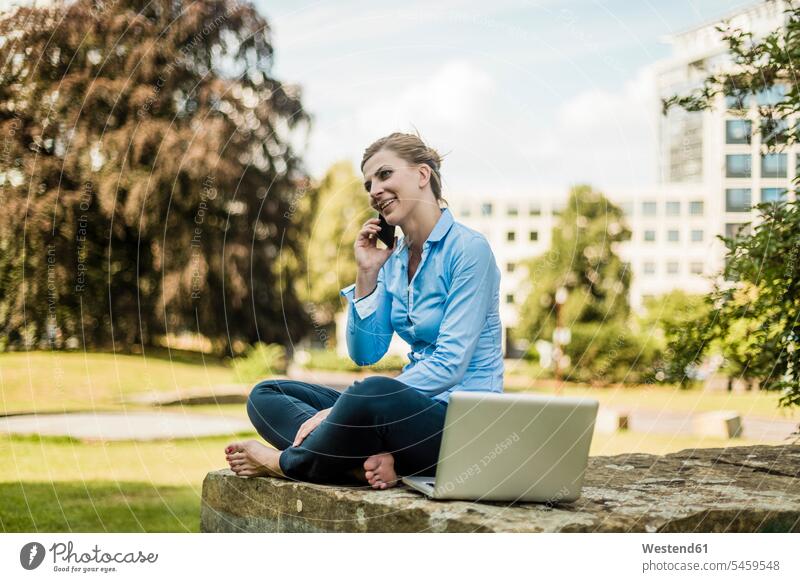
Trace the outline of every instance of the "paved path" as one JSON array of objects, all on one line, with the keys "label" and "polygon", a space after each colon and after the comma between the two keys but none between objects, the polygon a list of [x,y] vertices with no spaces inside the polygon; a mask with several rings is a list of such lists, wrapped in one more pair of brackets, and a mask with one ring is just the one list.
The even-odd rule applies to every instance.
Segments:
[{"label": "paved path", "polygon": [[[692,434],[692,419],[694,413],[689,412],[634,409],[629,413],[630,422],[629,427],[631,431],[642,433],[672,434],[676,435],[681,434],[688,435]],[[798,426],[798,421],[760,418],[744,415],[742,419],[742,437],[753,440],[782,441],[794,432]]]},{"label": "paved path", "polygon": [[232,435],[239,432],[253,431],[252,425],[245,419],[156,410],[152,412],[113,412],[25,415],[0,418],[0,433],[28,435],[33,434],[48,436],[67,436],[88,441],[150,440]]},{"label": "paved path", "polygon": [[[208,404],[245,403],[252,388],[251,384],[231,384],[183,389],[175,392],[156,392],[134,395],[127,403],[155,406],[151,412],[118,412],[24,415],[0,418],[0,433],[70,436],[85,440],[147,440],[225,435],[254,430],[246,418],[235,418],[196,414],[191,414],[190,404]],[[632,432],[673,435],[689,435],[693,433],[692,412],[668,411],[635,408],[629,411],[629,428]],[[781,443],[798,428],[798,421],[743,416],[743,438]],[[375,374],[326,371],[298,371],[292,371],[292,379],[328,386],[342,391],[358,379]],[[185,405],[176,411],[158,407],[167,405]]]}]

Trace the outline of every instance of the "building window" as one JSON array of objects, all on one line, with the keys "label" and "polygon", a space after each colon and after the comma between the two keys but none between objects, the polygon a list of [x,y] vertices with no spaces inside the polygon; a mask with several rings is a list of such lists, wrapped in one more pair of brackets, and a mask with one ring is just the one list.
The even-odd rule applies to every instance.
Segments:
[{"label": "building window", "polygon": [[492,215],[493,209],[492,203],[483,203],[481,206],[481,215],[487,217]]},{"label": "building window", "polygon": [[691,241],[694,243],[698,243],[703,242],[704,236],[704,231],[701,229],[693,229],[691,232]]},{"label": "building window", "polygon": [[731,239],[741,236],[746,236],[750,234],[750,225],[746,223],[725,223],[725,237]]},{"label": "building window", "polygon": [[541,206],[537,203],[532,203],[529,207],[529,216],[540,216],[541,214]]},{"label": "building window", "polygon": [[510,242],[514,242],[516,239],[516,235],[515,231],[508,231],[507,234],[507,241]]},{"label": "building window", "polygon": [[679,263],[676,261],[671,261],[667,263],[667,273],[670,274],[678,274],[679,272]]},{"label": "building window", "polygon": [[671,229],[667,231],[667,238],[668,242],[679,242],[679,230],[673,229]]},{"label": "building window", "polygon": [[761,176],[764,178],[783,178],[787,177],[787,154],[762,154],[761,161]]},{"label": "building window", "polygon": [[529,234],[529,241],[534,242],[538,241],[538,231],[530,231]]},{"label": "building window", "polygon": [[751,176],[751,156],[748,154],[736,154],[732,155],[726,155],[726,177],[733,178],[745,178]]},{"label": "building window", "polygon": [[642,203],[642,212],[644,216],[655,216],[657,213],[657,203],[653,201],[646,201]]},{"label": "building window", "polygon": [[507,216],[511,217],[515,217],[518,216],[519,212],[518,211],[518,207],[515,205],[509,205],[507,208]]},{"label": "building window", "polygon": [[514,302],[514,294],[506,294],[506,303],[509,304],[513,304]]},{"label": "building window", "polygon": [[704,201],[700,200],[701,201],[690,201],[689,206],[689,214],[695,216],[702,216],[704,213]]},{"label": "building window", "polygon": [[470,207],[466,206],[461,209],[461,216],[464,217],[470,217],[471,215],[471,211]]},{"label": "building window", "polygon": [[777,104],[784,100],[785,96],[785,87],[782,85],[775,85],[765,89],[763,89],[756,94],[756,101],[759,106],[772,106]]},{"label": "building window", "polygon": [[620,207],[624,215],[629,216],[633,216],[634,212],[634,203],[631,201],[625,201],[620,204]]},{"label": "building window", "polygon": [[749,106],[750,95],[745,92],[739,92],[738,94],[730,95],[726,95],[725,98],[726,107],[731,110],[735,110],[740,111],[748,108]]},{"label": "building window", "polygon": [[782,202],[787,200],[787,192],[785,188],[761,188],[761,203],[776,202]]},{"label": "building window", "polygon": [[643,271],[645,275],[654,275],[656,271],[656,269],[655,262],[651,261],[645,261],[643,265]]},{"label": "building window", "polygon": [[560,201],[561,202],[557,202],[553,203],[552,210],[552,214],[555,216],[561,216],[566,208],[566,202]]},{"label": "building window", "polygon": [[643,240],[646,242],[655,242],[656,238],[656,234],[655,230],[651,230],[649,229],[644,231],[643,236]]},{"label": "building window", "polygon": [[666,201],[666,216],[679,216],[681,212],[681,205],[680,201]]},{"label": "building window", "polygon": [[514,262],[508,262],[506,265],[506,269],[508,273],[512,273],[515,271],[516,265]]},{"label": "building window", "polygon": [[752,132],[751,121],[740,119],[734,120],[726,120],[726,144],[750,144]]},{"label": "building window", "polygon": [[761,143],[768,146],[774,146],[780,144],[785,144],[787,141],[788,123],[785,119],[767,118],[762,118],[761,123]]},{"label": "building window", "polygon": [[704,267],[703,262],[696,261],[690,263],[690,273],[694,275],[702,275]]},{"label": "building window", "polygon": [[725,190],[726,202],[726,212],[749,212],[751,205],[751,189],[747,188],[733,188]]},{"label": "building window", "polygon": [[670,183],[689,183],[702,181],[703,157],[703,114],[698,112],[686,112],[673,107],[669,111],[663,121],[663,126],[666,130],[664,134],[664,152],[666,153],[664,172]]}]

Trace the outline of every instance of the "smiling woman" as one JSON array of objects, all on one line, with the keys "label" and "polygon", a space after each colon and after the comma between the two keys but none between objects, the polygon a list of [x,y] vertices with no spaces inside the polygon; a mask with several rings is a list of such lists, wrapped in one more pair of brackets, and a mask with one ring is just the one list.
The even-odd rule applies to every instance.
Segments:
[{"label": "smiling woman", "polygon": [[358,271],[355,283],[340,291],[348,302],[347,344],[350,356],[359,365],[370,365],[383,357],[395,332],[411,346],[410,361],[397,378],[371,377],[356,382],[341,394],[328,387],[286,380],[267,380],[254,387],[246,409],[257,431],[278,450],[273,450],[256,441],[234,443],[225,450],[232,470],[243,477],[265,474],[321,483],[367,483],[382,490],[395,484],[399,475],[434,475],[449,397],[455,390],[502,392],[503,368],[499,311],[500,272],[485,236],[455,221],[447,208],[441,208],[440,155],[414,135],[395,133],[373,143],[366,151],[361,165],[372,208],[382,213],[388,225],[401,227],[404,237],[390,248],[378,249],[379,218],[366,220],[353,247]]}]

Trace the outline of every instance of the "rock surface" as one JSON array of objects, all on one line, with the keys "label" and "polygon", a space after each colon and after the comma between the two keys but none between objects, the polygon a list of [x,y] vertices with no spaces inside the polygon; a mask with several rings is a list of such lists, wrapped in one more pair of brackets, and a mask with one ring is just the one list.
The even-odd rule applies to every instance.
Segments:
[{"label": "rock surface", "polygon": [[204,480],[200,530],[210,532],[657,532],[800,532],[800,445],[685,450],[664,456],[633,454],[590,458],[582,497],[574,503],[552,506],[530,503],[432,501],[404,486],[382,491],[363,488],[333,487],[268,478],[240,478],[228,470],[210,472]]}]

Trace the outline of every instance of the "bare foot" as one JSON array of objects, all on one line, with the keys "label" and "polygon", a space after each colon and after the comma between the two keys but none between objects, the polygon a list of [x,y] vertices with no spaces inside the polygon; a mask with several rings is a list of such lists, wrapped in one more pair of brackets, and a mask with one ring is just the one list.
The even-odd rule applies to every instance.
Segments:
[{"label": "bare foot", "polygon": [[238,476],[244,476],[248,477],[259,476],[285,477],[279,465],[279,459],[281,452],[254,440],[230,443],[225,449],[226,457],[232,471]]},{"label": "bare foot", "polygon": [[373,488],[380,489],[385,489],[397,485],[397,475],[394,468],[394,458],[391,453],[381,453],[368,457],[364,463],[365,476],[368,482]]}]

